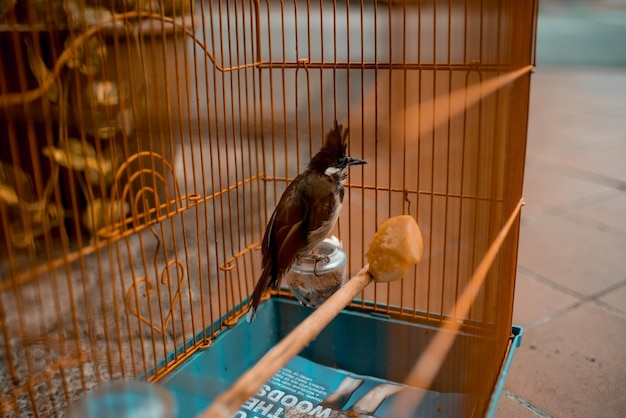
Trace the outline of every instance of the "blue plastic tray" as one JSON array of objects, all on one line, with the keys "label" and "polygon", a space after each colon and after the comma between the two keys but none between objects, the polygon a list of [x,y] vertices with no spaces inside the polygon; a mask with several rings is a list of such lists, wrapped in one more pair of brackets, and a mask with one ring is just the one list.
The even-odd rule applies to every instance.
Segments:
[{"label": "blue plastic tray", "polygon": [[[299,323],[310,314],[311,310],[290,299],[275,297],[260,305],[256,319],[252,324],[242,321],[220,333],[209,349],[197,352],[159,382],[173,394],[176,405],[177,417],[193,417],[205,409],[217,395],[229,388],[231,384]],[[434,334],[437,328],[396,319],[383,315],[344,309],[300,355],[314,362],[359,374],[400,382]],[[468,334],[460,334],[455,343],[431,389],[441,393],[463,393],[476,384],[472,379],[486,378],[458,372],[464,361],[472,361],[472,356],[480,356],[483,345],[493,343],[487,339]],[[511,340],[490,398],[482,401],[483,407],[487,401],[486,416],[493,417],[513,355],[521,342],[523,331],[520,327],[513,327]],[[475,400],[474,404],[468,406],[468,415],[472,415],[480,400]]]}]

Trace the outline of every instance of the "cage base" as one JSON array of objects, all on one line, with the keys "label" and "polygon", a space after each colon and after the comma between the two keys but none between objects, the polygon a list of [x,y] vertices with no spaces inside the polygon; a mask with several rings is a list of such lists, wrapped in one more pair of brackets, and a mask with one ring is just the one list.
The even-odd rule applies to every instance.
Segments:
[{"label": "cage base", "polygon": [[[189,417],[198,415],[221,393],[305,318],[313,311],[295,301],[281,297],[273,297],[259,307],[255,321],[251,324],[241,321],[219,334],[209,349],[197,352],[158,382],[171,392],[175,400],[177,417]],[[398,382],[402,382],[411,367],[437,331],[437,327],[420,324],[347,308],[339,314],[328,326],[300,355],[316,363],[362,375]],[[459,334],[431,389],[443,394],[467,394],[467,399],[464,416],[482,416],[493,417],[515,351],[520,345],[523,332],[522,328],[514,326],[499,368],[495,374],[487,373],[477,376],[464,372],[463,365],[476,360],[481,353],[483,345],[492,343],[491,339],[463,333]],[[476,392],[476,380],[492,375],[496,376],[488,387],[493,389],[489,394]]]}]

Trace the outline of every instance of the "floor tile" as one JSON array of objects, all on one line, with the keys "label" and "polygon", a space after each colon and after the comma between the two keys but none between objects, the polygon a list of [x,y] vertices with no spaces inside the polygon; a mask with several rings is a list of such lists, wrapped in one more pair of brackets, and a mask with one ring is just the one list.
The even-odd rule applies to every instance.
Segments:
[{"label": "floor tile", "polygon": [[551,163],[559,161],[568,161],[587,154],[613,148],[624,144],[624,132],[626,132],[626,99],[626,79],[626,72],[620,70],[591,68],[574,70],[562,67],[545,67],[539,66],[533,76],[531,90],[531,99],[529,119],[527,153],[528,163]]},{"label": "floor tile", "polygon": [[520,404],[503,393],[498,403],[497,410],[496,408],[495,418],[536,418],[536,415]]},{"label": "floor tile", "polygon": [[616,148],[593,153],[566,161],[565,165],[621,181],[626,183],[626,145]]},{"label": "floor tile", "polygon": [[608,228],[620,231],[626,234],[626,192],[617,191],[606,198],[586,205],[571,211],[575,216],[584,220],[601,224]]},{"label": "floor tile", "polygon": [[602,302],[606,303],[622,312],[626,315],[626,284],[625,284],[617,288],[598,298]]},{"label": "floor tile", "polygon": [[532,166],[527,168],[525,174],[523,195],[526,203],[524,210],[531,209],[535,211],[540,211],[557,208],[564,208],[573,203],[591,197],[600,196],[601,194],[612,190],[610,187],[602,186],[592,182],[568,176],[557,172],[549,168]]},{"label": "floor tile", "polygon": [[626,252],[626,238],[599,231],[587,225],[570,220],[552,216],[543,216],[536,222],[521,227],[518,265],[555,283],[585,296],[590,296],[622,281],[626,276],[626,264],[623,257]]},{"label": "floor tile", "polygon": [[626,319],[613,314],[608,311],[590,304],[586,303],[548,323],[525,333],[523,342],[514,359],[506,384],[507,389],[554,417],[601,417],[605,418],[626,416],[626,351],[623,347],[626,336]]},{"label": "floor tile", "polygon": [[[533,85],[546,87],[541,90],[540,97],[546,100],[545,104],[561,104],[555,110],[581,109],[592,112],[603,113],[609,108],[616,104],[623,104],[626,91],[626,73],[623,68],[615,67],[579,67],[575,68],[559,66],[539,65],[533,75]],[[582,100],[561,102],[560,98],[572,99],[576,98]],[[543,108],[553,110],[549,106],[540,106]],[[537,102],[538,107],[545,102]],[[556,97],[554,93],[560,94]]]},{"label": "floor tile", "polygon": [[537,165],[552,165],[556,163],[560,163],[569,167],[573,165],[572,162],[591,153],[595,153],[603,151],[609,152],[616,148],[621,147],[625,142],[625,138],[614,134],[604,136],[593,141],[588,139],[581,139],[581,134],[578,132],[573,132],[568,128],[562,126],[557,132],[553,133],[546,132],[534,133],[535,128],[529,127],[527,147],[527,163],[530,167]]},{"label": "floor tile", "polygon": [[546,285],[522,273],[518,272],[516,280],[516,284],[513,319],[513,323],[525,328],[532,324],[549,315],[557,313],[578,302],[578,299]]}]

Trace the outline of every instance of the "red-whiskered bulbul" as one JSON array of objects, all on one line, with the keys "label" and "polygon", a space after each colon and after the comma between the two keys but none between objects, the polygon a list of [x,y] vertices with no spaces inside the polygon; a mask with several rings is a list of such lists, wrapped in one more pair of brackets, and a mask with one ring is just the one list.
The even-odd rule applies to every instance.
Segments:
[{"label": "red-whiskered bulbul", "polygon": [[311,254],[332,230],[339,216],[344,196],[344,188],[343,184],[347,177],[346,169],[352,165],[367,164],[364,160],[350,157],[346,155],[348,127],[344,131],[335,119],[333,128],[329,132],[321,149],[311,160],[306,169],[295,178],[286,188],[267,225],[262,243],[262,272],[248,303],[247,321],[251,322],[254,318],[263,293],[269,288],[277,289],[283,276],[290,268],[297,258],[308,256],[316,258],[320,257]]}]

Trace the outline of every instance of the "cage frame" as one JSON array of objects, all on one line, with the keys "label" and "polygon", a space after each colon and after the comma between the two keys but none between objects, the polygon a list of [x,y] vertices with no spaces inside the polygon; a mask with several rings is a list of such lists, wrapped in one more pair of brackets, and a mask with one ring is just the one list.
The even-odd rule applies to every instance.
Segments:
[{"label": "cage frame", "polygon": [[[419,62],[377,62],[358,62],[330,60],[311,60],[307,57],[287,60],[264,60],[263,34],[262,22],[264,17],[261,11],[270,9],[270,1],[252,0],[249,2],[256,10],[249,18],[253,25],[250,35],[254,34],[256,38],[249,45],[256,45],[253,54],[256,60],[239,65],[224,65],[224,59],[220,62],[207,44],[200,41],[190,28],[199,28],[195,13],[183,20],[146,12],[128,12],[116,14],[113,19],[92,26],[75,38],[72,45],[76,47],[97,33],[106,34],[109,25],[120,20],[143,18],[173,25],[174,37],[178,33],[190,38],[206,54],[204,58],[212,63],[214,70],[221,74],[233,73],[249,69],[258,72],[259,108],[264,107],[261,73],[270,73],[274,70],[295,72],[298,80],[298,73],[305,73],[308,81],[310,71],[327,71],[350,70],[373,71],[434,71],[464,72],[468,74],[504,73],[525,68],[523,77],[516,79],[519,90],[528,92],[532,67],[534,63],[534,48],[538,2],[534,0],[524,8],[528,13],[522,25],[529,23],[528,38],[516,40],[521,44],[516,47],[526,51],[525,62],[502,65],[485,64],[475,61],[460,64]],[[261,184],[266,196],[270,183],[276,191],[276,184],[286,184],[293,176],[267,175],[265,170],[261,170],[252,175],[205,195],[194,192],[182,195],[173,168],[168,168],[174,178],[174,196],[142,213],[135,209],[131,216],[107,226],[99,231],[99,238],[94,243],[81,246],[79,250],[45,262],[16,274],[11,273],[9,281],[0,281],[0,293],[16,292],[31,281],[39,283],[42,275],[76,262],[80,263],[91,254],[97,254],[128,237],[150,229],[175,216],[221,198],[252,183]],[[143,367],[145,372],[136,374],[156,383],[178,365],[197,352],[208,348],[220,331],[234,325],[244,313],[243,303],[227,305],[225,312],[176,347],[170,359],[170,353],[150,368]],[[22,107],[28,112],[29,106],[44,97],[61,73],[71,56],[62,53],[50,71],[51,75],[38,86],[27,91],[6,93],[7,87],[0,86],[0,109]],[[364,300],[353,302],[352,307],[428,324],[446,322],[452,319],[442,314],[422,313],[414,309],[374,303],[370,304]],[[355,189],[395,193],[405,195],[419,195],[455,197],[451,194],[425,190],[367,185],[363,183],[346,183],[347,190]],[[226,257],[218,267],[225,277],[230,277],[238,261],[243,261],[257,250],[259,245],[257,240],[241,248],[230,257]],[[42,382],[51,386],[50,380],[54,373],[50,370],[35,380],[29,379],[19,391],[3,396],[2,404],[16,403],[16,397],[27,393],[32,399],[35,385]],[[3,306],[0,313],[0,325],[5,341],[10,341],[10,327],[6,321],[7,316]],[[83,361],[85,355],[79,348],[77,355],[71,362],[68,357],[57,363],[58,370]],[[528,108],[528,94],[513,105],[511,109],[527,116]],[[28,25],[3,25],[0,31],[20,32],[33,31]],[[154,158],[157,162],[167,166],[168,162],[164,157],[145,153],[137,153],[136,158]],[[517,184],[511,194],[521,195],[522,164],[521,171],[514,174]],[[498,298],[502,304],[512,306],[513,294],[511,289],[508,293]],[[511,242],[504,245],[516,247],[519,224],[512,229]],[[506,332],[510,334],[511,326],[510,319],[503,324],[498,324],[501,333]],[[261,129],[260,142],[265,141],[264,117],[258,117]],[[474,331],[482,329],[479,325],[469,321],[462,325]],[[509,128],[525,131],[525,123],[512,124]],[[9,129],[9,141],[18,141],[14,129]],[[127,166],[122,164],[115,176],[120,176],[127,171]],[[513,256],[503,263],[509,266],[517,264]],[[170,302],[175,304],[180,296],[180,287]],[[524,144],[519,142],[517,154],[523,155]],[[457,197],[462,200],[466,198],[482,199],[476,196],[465,196],[461,193]],[[24,338],[29,337],[23,325],[19,325]],[[363,28],[363,2],[360,2],[361,12],[361,28]],[[288,296],[288,292],[283,289],[277,293],[282,297]],[[3,225],[7,225],[7,214],[2,213]],[[266,201],[264,219],[267,219],[268,206]],[[510,204],[515,200],[509,196],[505,200]],[[119,192],[123,196],[125,192],[116,190],[112,196]],[[10,241],[5,231],[5,241]],[[206,24],[202,21],[202,26],[206,31]],[[404,1],[405,13],[408,6]],[[262,163],[263,167],[273,165]],[[161,36],[166,31],[163,26]],[[198,47],[193,52],[195,58]],[[507,253],[516,253],[508,249]],[[55,142],[48,137],[48,142]],[[376,1],[375,8],[380,7]],[[311,121],[309,116],[309,133]],[[164,189],[169,193],[169,187]],[[50,246],[51,241],[45,241]],[[12,266],[11,271],[17,270]],[[21,310],[27,309],[22,305]]]}]

